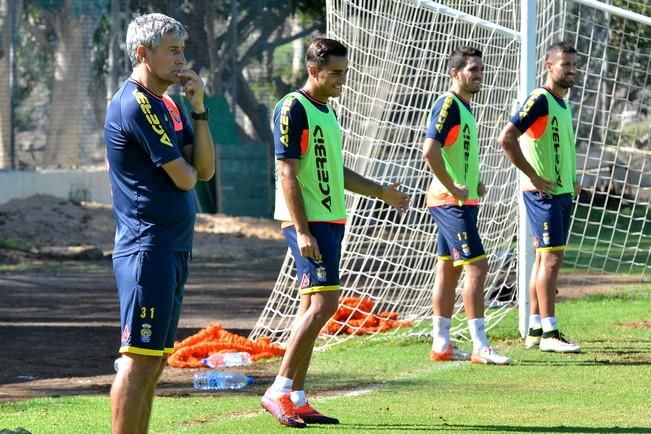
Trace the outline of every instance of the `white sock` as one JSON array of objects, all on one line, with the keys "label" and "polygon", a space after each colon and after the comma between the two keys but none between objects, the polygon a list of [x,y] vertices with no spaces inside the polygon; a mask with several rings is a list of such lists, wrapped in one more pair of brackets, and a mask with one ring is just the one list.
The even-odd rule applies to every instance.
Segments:
[{"label": "white sock", "polygon": [[450,344],[449,330],[450,328],[451,318],[432,315],[433,329],[433,336],[432,351],[437,352],[443,352]]},{"label": "white sock", "polygon": [[485,321],[483,317],[472,319],[467,320],[470,333],[473,343],[473,352],[477,352],[483,348],[488,347],[489,345],[485,330]]},{"label": "white sock", "polygon": [[290,396],[292,401],[295,405],[297,407],[301,407],[305,405],[306,405],[307,401],[306,400],[305,391],[303,390],[292,390]]},{"label": "white sock", "polygon": [[292,389],[293,379],[277,375],[274,382],[271,386],[270,389],[271,398],[277,398],[284,395],[290,395]]},{"label": "white sock", "polygon": [[558,329],[557,324],[556,318],[552,316],[546,318],[542,318],[542,324],[543,332],[547,332],[556,330]]},{"label": "white sock", "polygon": [[539,314],[531,314],[529,318],[529,328],[538,329],[542,327],[542,325],[541,318]]}]

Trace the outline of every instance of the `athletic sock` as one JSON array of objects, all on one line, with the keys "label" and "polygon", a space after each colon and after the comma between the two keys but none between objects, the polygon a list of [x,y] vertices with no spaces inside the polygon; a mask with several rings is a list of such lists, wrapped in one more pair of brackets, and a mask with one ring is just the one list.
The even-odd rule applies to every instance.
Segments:
[{"label": "athletic sock", "polygon": [[467,320],[470,333],[473,343],[473,352],[477,352],[482,349],[489,346],[488,339],[485,330],[485,319],[482,317],[478,318],[472,319]]},{"label": "athletic sock", "polygon": [[543,333],[549,332],[553,331],[558,330],[556,318],[553,316],[549,316],[551,317],[542,318],[542,325]]},{"label": "athletic sock", "polygon": [[290,396],[292,401],[296,407],[301,407],[305,405],[306,405],[307,401],[306,400],[305,391],[303,390],[292,390]]},{"label": "athletic sock", "polygon": [[432,331],[433,338],[432,347],[432,351],[440,353],[444,351],[450,344],[449,330],[450,328],[451,318],[433,315],[432,317],[433,327],[433,333]]},{"label": "athletic sock", "polygon": [[271,398],[275,399],[281,396],[286,395],[290,395],[292,389],[293,379],[277,375],[274,382],[269,389],[270,391]]},{"label": "athletic sock", "polygon": [[533,314],[529,316],[529,328],[532,329],[538,329],[542,328],[542,324],[540,315],[538,314]]}]

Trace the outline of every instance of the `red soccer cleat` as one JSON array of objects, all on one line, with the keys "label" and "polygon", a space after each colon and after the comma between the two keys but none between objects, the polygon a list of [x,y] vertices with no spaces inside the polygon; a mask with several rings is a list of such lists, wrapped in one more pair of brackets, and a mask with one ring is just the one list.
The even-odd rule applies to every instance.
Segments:
[{"label": "red soccer cleat", "polygon": [[296,408],[292,402],[289,395],[284,395],[278,398],[274,399],[269,396],[268,390],[264,395],[261,403],[262,407],[270,413],[282,424],[290,427],[299,428],[304,428],[307,426],[305,422],[297,413]]},{"label": "red soccer cleat", "polygon": [[304,406],[296,407],[296,411],[299,417],[305,422],[309,424],[339,424],[339,420],[335,418],[326,416],[322,414],[309,405],[308,401]]}]

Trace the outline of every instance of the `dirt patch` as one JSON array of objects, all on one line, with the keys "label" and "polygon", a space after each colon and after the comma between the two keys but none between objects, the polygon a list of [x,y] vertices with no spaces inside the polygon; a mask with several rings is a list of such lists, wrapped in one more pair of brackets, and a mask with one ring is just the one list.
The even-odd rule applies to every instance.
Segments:
[{"label": "dirt patch", "polygon": [[[110,257],[114,234],[114,222],[110,207],[92,203],[77,203],[42,194],[25,199],[15,200],[0,206],[0,271],[0,291],[3,301],[0,305],[0,340],[3,344],[0,360],[0,402],[44,396],[91,394],[107,394],[114,376],[113,365],[119,345],[119,310]],[[271,220],[217,215],[197,215],[193,255],[177,339],[182,339],[217,321],[230,331],[247,336],[264,308],[285,255],[286,247],[277,223]],[[197,370],[167,368],[157,393],[164,395],[193,395],[192,377]],[[259,384],[242,393],[258,393],[272,376],[269,364],[255,364],[244,371],[257,377]]]},{"label": "dirt patch", "polygon": [[[0,341],[4,344],[0,355],[0,402],[43,396],[50,396],[107,393],[113,378],[113,362],[117,355],[120,336],[118,303],[110,261],[67,261],[39,260],[38,266],[15,272],[0,273],[0,291],[3,295],[3,302],[0,306]],[[282,260],[283,248],[277,249],[278,257],[207,259],[195,259],[190,265],[190,273],[178,335],[179,340],[191,335],[211,323],[218,322],[230,331],[247,337],[267,302]],[[192,377],[196,370],[167,368],[163,377],[160,394],[193,394]],[[251,371],[264,385],[266,373]]]},{"label": "dirt patch", "polygon": [[646,321],[643,320],[639,321],[632,321],[624,323],[620,323],[619,325],[626,328],[641,329],[651,329],[651,321]]},{"label": "dirt patch", "polygon": [[639,285],[640,281],[639,277],[634,277],[622,275],[612,275],[584,273],[582,274],[575,274],[569,275],[563,274],[559,276],[558,283],[559,291],[558,296],[558,300],[562,300],[582,298],[587,295],[611,295],[617,293],[621,293],[621,289],[625,287]]},{"label": "dirt patch", "polygon": [[[110,206],[91,202],[75,202],[58,198],[48,195],[35,195],[24,199],[14,199],[0,206],[0,247],[22,250],[50,258],[75,259],[97,259],[90,251],[94,249],[102,252],[104,256],[109,256],[113,246],[115,230],[113,214]],[[231,217],[219,214],[215,215],[199,214],[196,222],[193,255],[203,257],[241,257],[255,254],[258,249],[276,245],[282,241],[282,234],[277,223],[272,220],[247,217]]]}]

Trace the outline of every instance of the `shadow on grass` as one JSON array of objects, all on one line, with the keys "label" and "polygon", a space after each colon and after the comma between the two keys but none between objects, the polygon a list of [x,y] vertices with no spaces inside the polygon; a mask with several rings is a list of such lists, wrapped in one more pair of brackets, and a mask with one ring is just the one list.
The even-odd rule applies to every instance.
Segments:
[{"label": "shadow on grass", "polygon": [[[445,424],[438,425],[418,424],[387,424],[380,423],[376,424],[342,424],[330,427],[333,432],[340,432],[344,429],[346,432],[359,431],[363,432],[384,431],[393,431],[408,432],[412,431],[427,432],[453,432],[457,431],[470,432],[529,432],[562,433],[651,433],[651,428],[645,427],[596,427],[574,426],[521,426],[487,425]],[[327,426],[322,426],[319,428],[323,430]]]},{"label": "shadow on grass", "polygon": [[514,365],[525,366],[529,365],[532,366],[647,366],[651,365],[651,359],[647,360],[561,360],[518,360],[514,362]]}]

